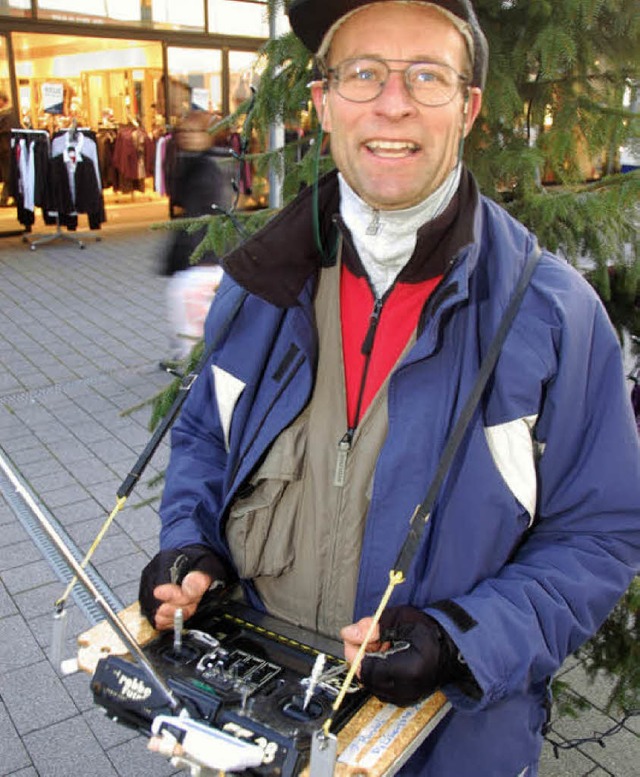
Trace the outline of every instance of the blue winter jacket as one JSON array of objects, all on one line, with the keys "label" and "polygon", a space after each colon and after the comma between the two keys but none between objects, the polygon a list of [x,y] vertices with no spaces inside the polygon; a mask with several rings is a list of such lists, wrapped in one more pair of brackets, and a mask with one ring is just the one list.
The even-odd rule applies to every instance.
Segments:
[{"label": "blue winter jacket", "polygon": [[[455,641],[481,689],[482,697],[474,701],[452,686],[444,689],[455,707],[401,772],[439,777],[511,777],[536,775],[550,678],[572,651],[594,634],[637,573],[640,556],[640,453],[617,337],[598,298],[577,271],[545,250],[505,343],[495,371],[437,499],[405,583],[396,587],[391,604],[410,603],[437,619]],[[172,432],[172,450],[161,510],[163,548],[205,542],[229,560],[224,527],[230,504],[278,434],[299,414],[310,398],[318,353],[312,294],[322,264],[313,235],[311,193],[307,190],[224,262],[229,273],[215,299],[206,324],[207,340],[220,339],[211,363],[198,378]],[[535,238],[496,204],[475,191],[469,241],[451,257],[450,268],[425,307],[416,342],[390,378],[388,390],[388,431],[376,468],[361,555],[354,620],[375,612],[408,529],[408,521],[427,491],[444,444],[463,405]],[[330,175],[319,192],[322,214],[336,203],[336,181]],[[231,376],[231,394],[216,397],[216,376]],[[321,225],[327,243],[334,227],[325,215]],[[245,591],[254,606],[261,606],[248,580]],[[275,273],[280,289],[274,300],[269,297]]]}]

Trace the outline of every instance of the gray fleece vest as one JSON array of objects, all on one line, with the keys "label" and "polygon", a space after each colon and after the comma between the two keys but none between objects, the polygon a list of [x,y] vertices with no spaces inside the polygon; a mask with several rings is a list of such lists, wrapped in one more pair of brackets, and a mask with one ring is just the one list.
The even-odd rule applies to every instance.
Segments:
[{"label": "gray fleece vest", "polygon": [[340,318],[340,261],[335,266],[321,271],[315,305],[319,335],[319,362],[314,390],[310,403],[291,425],[281,433],[250,482],[254,488],[250,495],[234,504],[227,527],[227,537],[241,577],[252,579],[270,614],[336,638],[342,627],[352,622],[364,527],[369,504],[376,461],[387,432],[387,378],[358,425],[345,466],[341,485],[336,485],[338,446],[347,429],[345,389]]}]

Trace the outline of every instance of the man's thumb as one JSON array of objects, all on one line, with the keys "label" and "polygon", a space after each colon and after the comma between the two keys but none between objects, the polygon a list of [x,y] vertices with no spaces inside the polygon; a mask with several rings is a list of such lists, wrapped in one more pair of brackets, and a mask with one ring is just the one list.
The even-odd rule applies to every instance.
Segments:
[{"label": "man's thumb", "polygon": [[181,585],[184,595],[193,600],[199,600],[209,588],[212,581],[211,577],[203,572],[197,570],[188,573],[183,580]]}]

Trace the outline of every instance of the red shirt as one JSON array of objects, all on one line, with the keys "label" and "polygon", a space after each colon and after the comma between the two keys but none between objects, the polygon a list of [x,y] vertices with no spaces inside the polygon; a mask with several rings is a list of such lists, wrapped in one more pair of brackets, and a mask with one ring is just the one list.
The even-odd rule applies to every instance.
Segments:
[{"label": "red shirt", "polygon": [[[443,276],[436,277],[417,283],[395,283],[382,306],[375,332],[368,368],[365,375],[367,356],[361,351],[370,326],[376,300],[366,277],[357,277],[343,265],[341,272],[340,299],[342,338],[347,404],[347,416],[350,429],[354,429],[395,364],[417,326],[420,314],[427,300]],[[363,379],[365,380],[359,412],[358,403]]]}]

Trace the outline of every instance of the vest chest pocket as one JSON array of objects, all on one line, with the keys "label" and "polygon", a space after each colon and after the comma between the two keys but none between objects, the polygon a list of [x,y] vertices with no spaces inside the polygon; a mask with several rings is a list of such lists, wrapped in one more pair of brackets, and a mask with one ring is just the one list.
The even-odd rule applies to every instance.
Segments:
[{"label": "vest chest pocket", "polygon": [[295,558],[295,527],[302,491],[302,475],[305,457],[307,430],[307,413],[303,412],[274,442],[263,462],[251,477],[243,495],[237,498],[231,507],[225,534],[240,578],[250,579],[261,576],[279,576],[291,568]]}]

